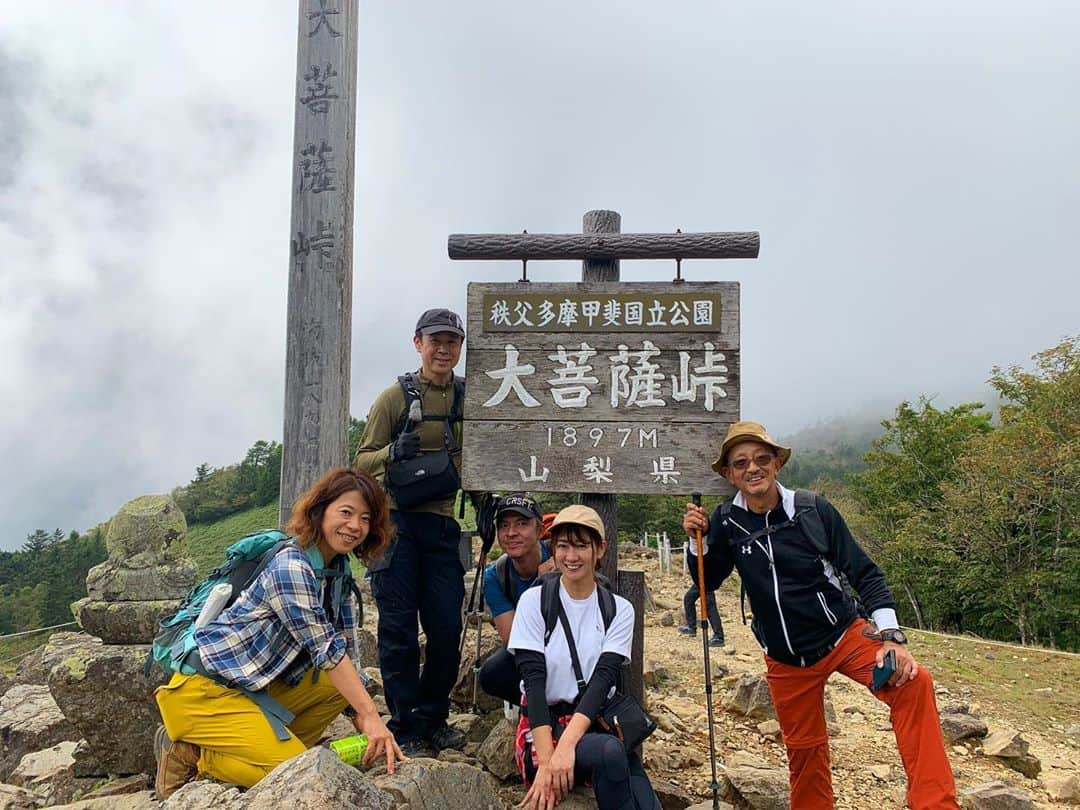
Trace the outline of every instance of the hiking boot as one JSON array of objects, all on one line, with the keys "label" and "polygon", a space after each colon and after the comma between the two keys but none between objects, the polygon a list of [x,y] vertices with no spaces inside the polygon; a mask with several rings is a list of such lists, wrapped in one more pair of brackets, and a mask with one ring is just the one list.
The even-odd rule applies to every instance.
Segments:
[{"label": "hiking boot", "polygon": [[396,738],[399,748],[405,756],[411,758],[426,757],[430,757],[433,753],[432,749],[425,740],[414,736],[407,736],[409,737]]},{"label": "hiking boot", "polygon": [[692,636],[696,636],[697,631],[696,627],[691,627],[687,625],[682,625],[677,628],[677,631],[681,634]]},{"label": "hiking boot", "polygon": [[437,752],[448,749],[454,749],[459,750],[464,747],[466,740],[466,734],[459,729],[443,724],[428,735],[427,739],[430,744]]},{"label": "hiking boot", "polygon": [[166,799],[182,786],[196,777],[200,752],[200,747],[185,741],[171,741],[164,726],[160,724],[155,732],[153,748],[156,762],[155,790],[159,799]]},{"label": "hiking boot", "polygon": [[709,642],[709,646],[714,647],[721,647],[725,646],[725,640],[723,636],[713,635]]}]

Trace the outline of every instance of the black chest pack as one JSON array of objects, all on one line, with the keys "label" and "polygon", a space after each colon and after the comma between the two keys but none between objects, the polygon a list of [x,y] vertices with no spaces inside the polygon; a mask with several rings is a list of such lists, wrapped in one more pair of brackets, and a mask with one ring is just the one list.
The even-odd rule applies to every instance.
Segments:
[{"label": "black chest pack", "polygon": [[[453,380],[454,395],[450,413],[434,416],[422,415],[422,421],[438,421],[443,423],[444,449],[421,453],[413,457],[394,462],[387,470],[386,483],[397,507],[406,509],[453,496],[460,487],[460,478],[452,457],[462,450],[454,435],[453,424],[461,421],[464,396],[464,380],[455,376]],[[391,444],[410,426],[409,412],[414,402],[422,401],[419,377],[414,372],[397,377],[405,397],[405,408],[401,418],[391,433]]]},{"label": "black chest pack", "polygon": [[[844,573],[837,567],[829,549],[828,536],[818,505],[818,496],[810,490],[796,489],[795,494],[795,512],[792,517],[778,524],[770,525],[742,537],[735,537],[735,532],[730,529],[733,501],[729,499],[720,505],[720,517],[723,525],[729,528],[728,542],[737,558],[739,550],[780,530],[794,526],[798,527],[820,558],[831,565],[843,591],[854,601],[860,615],[865,618],[866,614],[862,604]],[[740,576],[740,608],[743,625],[747,622],[745,606],[746,596],[745,584]]]}]

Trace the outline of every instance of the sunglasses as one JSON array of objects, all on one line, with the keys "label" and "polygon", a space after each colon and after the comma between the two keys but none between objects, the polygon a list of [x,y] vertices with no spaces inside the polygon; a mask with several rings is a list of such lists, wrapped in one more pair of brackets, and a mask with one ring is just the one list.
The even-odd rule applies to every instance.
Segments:
[{"label": "sunglasses", "polygon": [[744,471],[749,467],[751,460],[758,467],[763,468],[770,464],[776,457],[775,453],[764,452],[753,456],[752,458],[740,458],[730,462],[730,466],[737,471]]}]

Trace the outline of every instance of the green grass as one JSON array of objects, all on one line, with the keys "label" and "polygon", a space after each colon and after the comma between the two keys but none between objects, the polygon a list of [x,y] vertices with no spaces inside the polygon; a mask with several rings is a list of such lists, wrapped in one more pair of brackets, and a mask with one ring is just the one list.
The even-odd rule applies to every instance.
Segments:
[{"label": "green grass", "polygon": [[248,534],[278,527],[278,505],[276,501],[269,504],[232,515],[214,523],[193,525],[188,527],[187,542],[188,552],[197,565],[200,579],[204,577],[224,559],[225,549],[235,541]]}]

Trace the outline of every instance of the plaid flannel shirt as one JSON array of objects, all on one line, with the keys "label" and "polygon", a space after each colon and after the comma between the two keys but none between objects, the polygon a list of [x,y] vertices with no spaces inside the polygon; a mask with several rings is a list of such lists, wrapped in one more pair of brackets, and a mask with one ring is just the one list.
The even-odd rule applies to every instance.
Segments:
[{"label": "plaid flannel shirt", "polygon": [[213,622],[194,633],[204,667],[233,684],[255,692],[279,677],[294,687],[312,665],[324,670],[333,668],[347,655],[353,656],[357,619],[357,606],[351,593],[343,600],[339,622],[340,631],[330,624],[322,602],[323,590],[330,582],[324,579],[322,588],[304,551],[289,546],[277,554],[260,576],[240,595],[236,602]]}]

